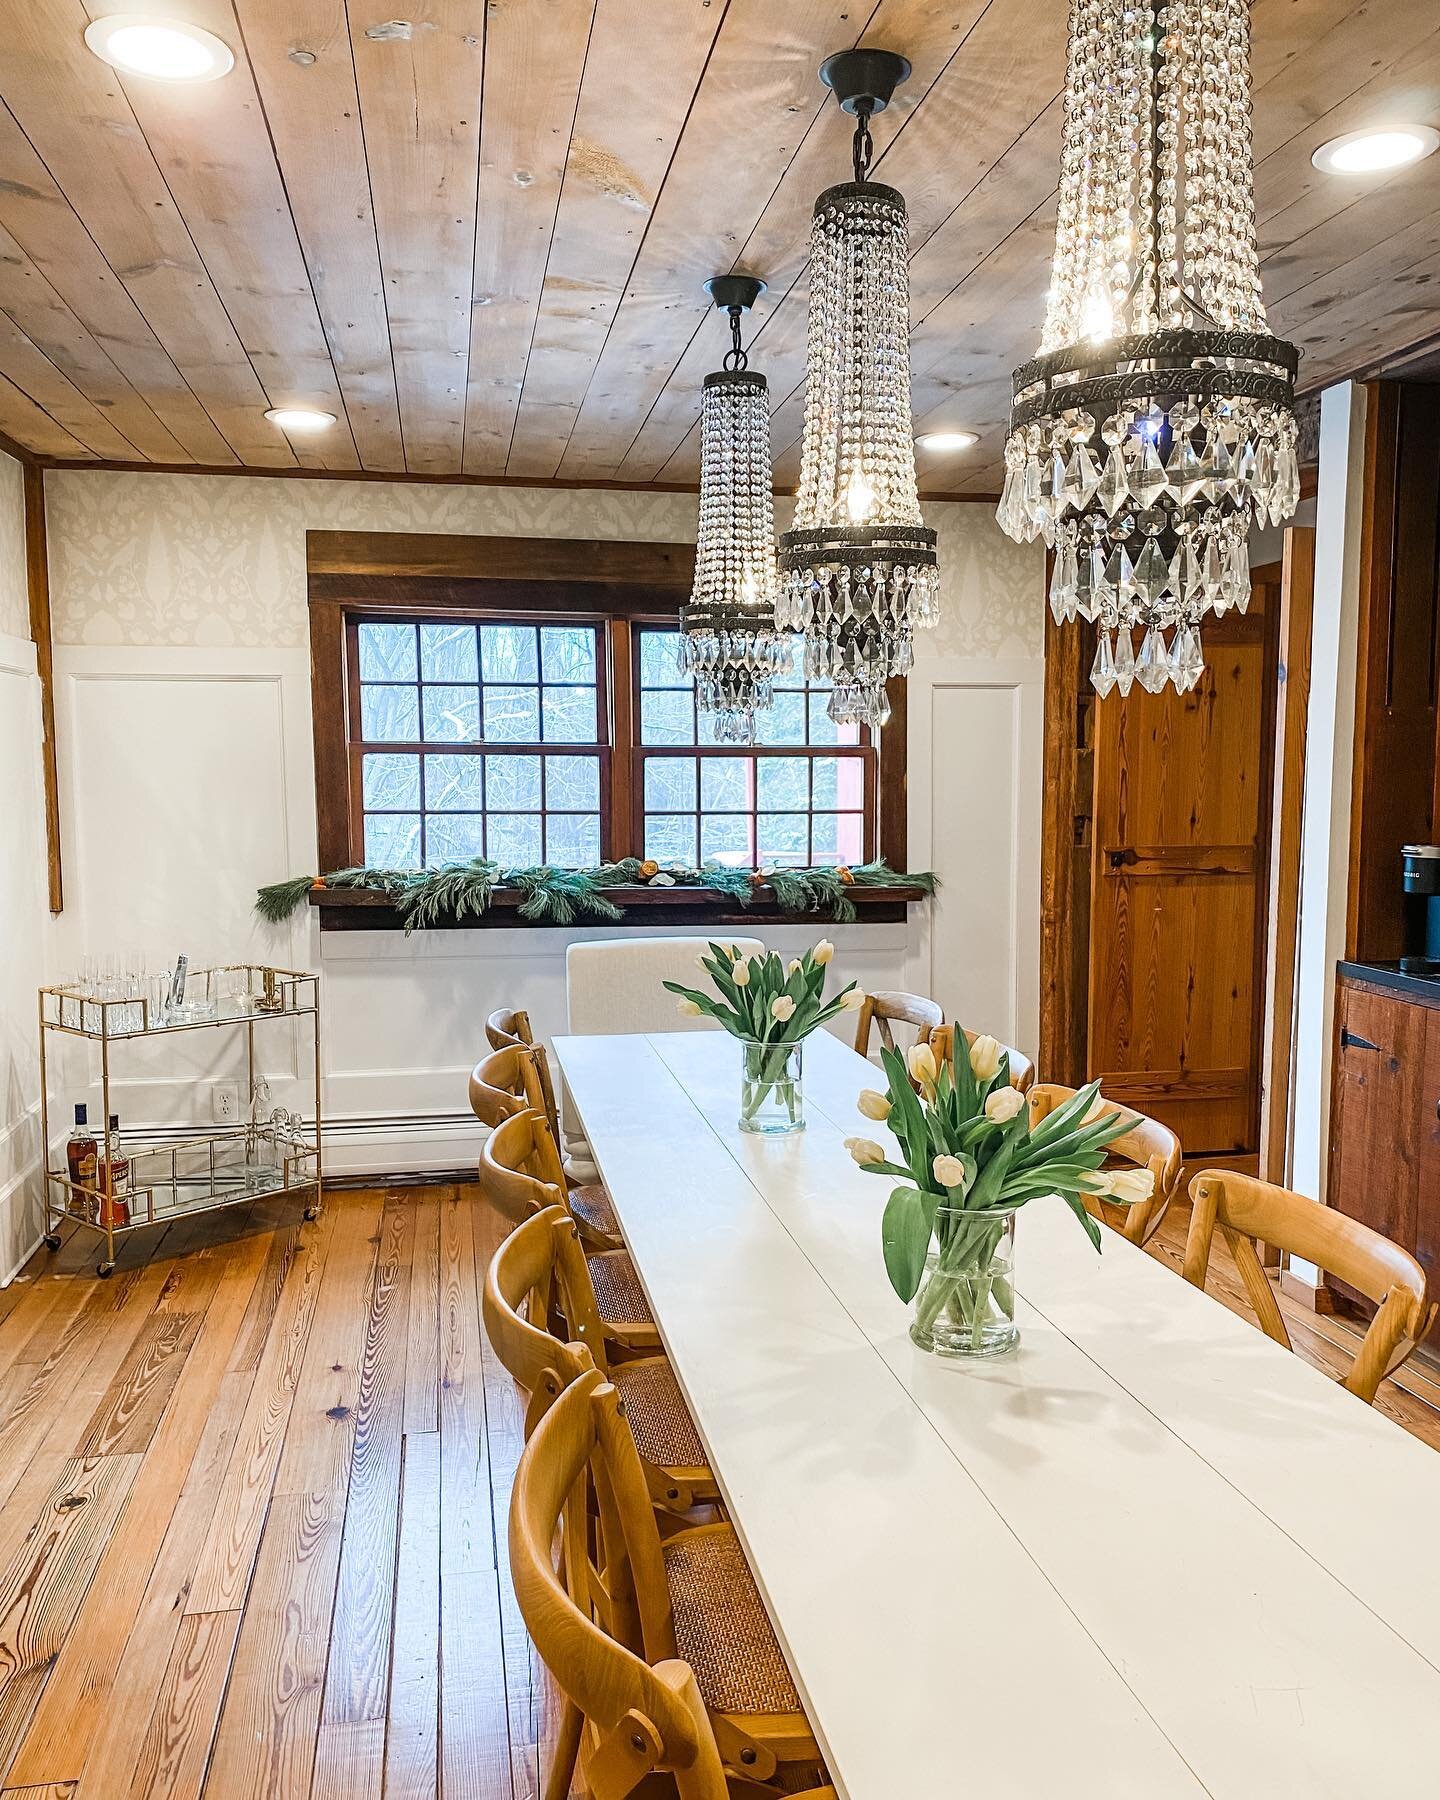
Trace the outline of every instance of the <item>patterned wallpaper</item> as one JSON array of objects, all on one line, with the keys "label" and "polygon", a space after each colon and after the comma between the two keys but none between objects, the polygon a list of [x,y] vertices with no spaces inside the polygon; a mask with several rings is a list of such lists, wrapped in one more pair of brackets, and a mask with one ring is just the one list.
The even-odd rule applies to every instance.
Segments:
[{"label": "patterned wallpaper", "polygon": [[[365,529],[489,535],[688,540],[694,537],[696,500],[687,494],[66,471],[47,476],[47,515],[54,628],[57,641],[84,644],[286,647],[304,644],[306,629],[304,533],[308,529]],[[986,505],[949,503],[925,509],[941,538],[945,615],[928,649],[941,654],[997,657],[1042,654],[1043,561],[1036,547],[1016,547],[1000,531]],[[0,521],[0,555],[8,556],[8,540]]]},{"label": "patterned wallpaper", "polygon": [[0,633],[22,638],[30,637],[29,608],[25,559],[23,472],[21,464],[10,456],[0,452]]}]

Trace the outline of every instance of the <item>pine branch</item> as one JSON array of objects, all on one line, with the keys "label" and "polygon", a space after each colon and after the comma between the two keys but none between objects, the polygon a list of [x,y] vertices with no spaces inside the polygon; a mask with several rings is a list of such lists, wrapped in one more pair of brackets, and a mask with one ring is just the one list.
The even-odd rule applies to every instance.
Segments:
[{"label": "pine branch", "polygon": [[623,917],[620,907],[602,893],[593,871],[569,870],[546,865],[505,871],[505,882],[526,895],[518,909],[520,916],[530,921],[567,925],[580,915],[614,921]]},{"label": "pine branch", "polygon": [[255,910],[261,919],[273,925],[279,925],[288,919],[305,904],[315,878],[306,876],[262,887],[257,891]]},{"label": "pine branch", "polygon": [[400,892],[396,902],[407,936],[414,930],[449,923],[460,924],[468,914],[479,918],[488,908],[500,871],[497,864],[478,858],[465,863],[446,865],[424,875]]}]

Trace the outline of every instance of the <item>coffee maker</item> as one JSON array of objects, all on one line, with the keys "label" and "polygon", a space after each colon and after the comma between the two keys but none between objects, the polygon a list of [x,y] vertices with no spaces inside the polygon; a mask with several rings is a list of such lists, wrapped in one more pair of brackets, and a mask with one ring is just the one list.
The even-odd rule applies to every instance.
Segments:
[{"label": "coffee maker", "polygon": [[1405,950],[1400,967],[1420,973],[1440,973],[1440,845],[1416,845],[1402,847],[1405,941]]}]

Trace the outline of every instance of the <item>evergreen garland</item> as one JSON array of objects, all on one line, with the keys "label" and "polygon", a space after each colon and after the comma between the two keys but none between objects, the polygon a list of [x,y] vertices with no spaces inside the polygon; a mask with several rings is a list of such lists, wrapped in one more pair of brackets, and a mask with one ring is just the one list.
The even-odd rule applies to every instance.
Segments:
[{"label": "evergreen garland", "polygon": [[568,925],[581,918],[611,923],[624,917],[623,908],[604,891],[619,886],[687,888],[748,909],[766,887],[782,911],[821,914],[837,922],[852,922],[858,914],[847,890],[853,885],[876,889],[914,887],[933,895],[937,881],[931,872],[895,872],[881,859],[850,869],[831,867],[748,871],[711,864],[698,869],[665,869],[633,857],[591,869],[570,869],[549,865],[508,869],[482,858],[425,871],[349,868],[321,877],[295,878],[258,889],[256,913],[270,925],[282,924],[305,904],[312,888],[353,888],[391,896],[406,931],[458,924],[487,912],[497,887],[516,889],[523,897],[517,913],[529,923]]}]

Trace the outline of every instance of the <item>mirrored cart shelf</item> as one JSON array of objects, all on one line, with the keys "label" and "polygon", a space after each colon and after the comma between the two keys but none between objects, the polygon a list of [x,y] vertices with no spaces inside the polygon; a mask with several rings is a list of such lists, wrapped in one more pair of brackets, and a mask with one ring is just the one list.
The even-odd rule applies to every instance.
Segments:
[{"label": "mirrored cart shelf", "polygon": [[[184,1009],[173,1009],[148,994],[98,995],[75,985],[49,986],[38,991],[43,1140],[48,1149],[46,1177],[46,1243],[54,1250],[62,1243],[56,1226],[67,1220],[105,1241],[98,1273],[105,1277],[114,1270],[116,1241],[132,1232],[193,1215],[276,1198],[304,1197],[306,1218],[318,1216],[323,1183],[318,975],[247,963],[191,972]],[[111,1115],[112,1053],[118,1045],[198,1030],[234,1030],[242,1026],[247,1079],[240,1098],[243,1123],[220,1126],[159,1143],[124,1137],[121,1150],[129,1162],[129,1178],[122,1196],[128,1217],[118,1219],[103,1189],[74,1183],[66,1166],[55,1167],[48,1114],[49,1092],[46,1046],[52,1035],[91,1041],[99,1050],[100,1117],[95,1135],[104,1158],[104,1124]],[[251,1119],[256,1088],[256,1025],[274,1019],[311,1020],[313,1041],[312,1110],[303,1118],[280,1108],[266,1119]],[[146,1062],[146,1081],[155,1080],[154,1062]]]},{"label": "mirrored cart shelf", "polygon": [[241,964],[192,971],[186,983],[186,999],[177,1010],[149,993],[115,997],[101,996],[72,983],[40,989],[41,1028],[74,1036],[114,1042],[271,1019],[315,1016],[318,1005],[318,976],[257,965]]},{"label": "mirrored cart shelf", "polygon": [[[192,1139],[158,1148],[125,1147],[131,1162],[131,1180],[124,1193],[130,1218],[113,1226],[115,1237],[193,1213],[250,1201],[316,1194],[317,1150],[313,1144],[289,1143],[273,1147],[276,1161],[266,1160],[272,1148],[262,1137],[259,1157],[250,1156],[245,1131]],[[63,1169],[46,1171],[53,1188],[51,1213],[102,1232],[107,1197],[100,1190],[73,1183]]]}]

